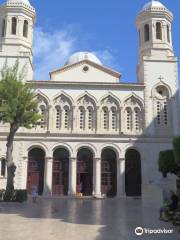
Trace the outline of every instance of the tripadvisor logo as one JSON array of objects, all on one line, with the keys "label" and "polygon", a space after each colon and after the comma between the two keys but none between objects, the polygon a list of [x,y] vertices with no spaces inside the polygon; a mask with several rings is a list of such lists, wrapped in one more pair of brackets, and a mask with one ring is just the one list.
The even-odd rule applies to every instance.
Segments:
[{"label": "tripadvisor logo", "polygon": [[143,229],[142,227],[137,227],[135,230],[135,234],[139,236],[142,235],[143,235],[144,230]]},{"label": "tripadvisor logo", "polygon": [[153,229],[138,227],[136,227],[135,230],[135,234],[138,236],[140,236],[144,234],[171,234],[175,231],[172,229],[164,229],[166,228],[162,229]]}]

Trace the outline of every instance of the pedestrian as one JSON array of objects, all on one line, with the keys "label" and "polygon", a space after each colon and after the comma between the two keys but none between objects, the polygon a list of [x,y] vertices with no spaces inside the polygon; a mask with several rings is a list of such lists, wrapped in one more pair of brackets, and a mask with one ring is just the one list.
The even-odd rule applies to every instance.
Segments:
[{"label": "pedestrian", "polygon": [[36,203],[38,194],[37,191],[37,186],[33,185],[32,188],[32,199],[33,203]]}]

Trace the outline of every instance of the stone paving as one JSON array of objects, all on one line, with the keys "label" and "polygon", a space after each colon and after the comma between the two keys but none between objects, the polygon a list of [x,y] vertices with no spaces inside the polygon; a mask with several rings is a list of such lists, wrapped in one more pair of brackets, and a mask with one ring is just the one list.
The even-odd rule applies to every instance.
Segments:
[{"label": "stone paving", "polygon": [[[26,203],[0,203],[0,240],[65,240],[137,240],[135,239],[151,240],[155,239],[162,240],[180,240],[180,227],[175,227],[170,223],[162,222],[158,220],[158,206],[152,202],[145,201],[138,199],[103,199],[105,200],[83,199],[55,198],[57,199],[39,199],[37,203],[34,204],[30,201]],[[171,234],[163,234],[149,235],[145,234],[141,236],[135,236],[134,229],[139,226],[154,229],[160,228],[173,229],[175,233]]]}]

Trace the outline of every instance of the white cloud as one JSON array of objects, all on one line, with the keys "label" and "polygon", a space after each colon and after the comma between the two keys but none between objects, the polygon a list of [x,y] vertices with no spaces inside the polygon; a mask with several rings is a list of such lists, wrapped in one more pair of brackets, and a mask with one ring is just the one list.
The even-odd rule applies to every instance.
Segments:
[{"label": "white cloud", "polygon": [[122,68],[120,67],[116,58],[116,55],[114,51],[111,51],[106,49],[104,50],[98,50],[94,52],[96,56],[100,59],[103,64],[104,65],[108,67],[109,68],[113,68],[113,69],[118,71],[119,70]]},{"label": "white cloud", "polygon": [[[34,78],[37,80],[45,80],[49,79],[49,72],[55,69],[62,67],[72,53],[80,49],[80,46],[84,45],[83,42],[83,38],[78,32],[74,32],[72,27],[68,26],[67,27],[58,31],[48,32],[44,31],[41,27],[35,28],[34,39],[34,58],[35,74]],[[93,51],[88,45],[85,49],[88,49],[96,54],[105,66],[114,68],[118,70],[118,66],[115,58],[111,51],[107,50],[97,50],[99,49]]]},{"label": "white cloud", "polygon": [[75,52],[76,39],[73,35],[72,37],[71,30],[67,29],[68,30],[64,30],[52,32],[46,32],[41,28],[37,28],[35,29],[34,38],[34,55],[35,75],[35,79],[41,80],[48,79],[48,75],[49,71],[51,71],[63,65],[69,56],[74,50]]}]

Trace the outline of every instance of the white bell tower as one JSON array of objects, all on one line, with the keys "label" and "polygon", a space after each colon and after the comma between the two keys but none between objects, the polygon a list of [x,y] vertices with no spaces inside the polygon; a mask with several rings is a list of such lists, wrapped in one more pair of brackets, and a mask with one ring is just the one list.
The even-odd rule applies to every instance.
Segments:
[{"label": "white bell tower", "polygon": [[155,134],[171,136],[175,135],[179,133],[179,99],[178,66],[176,57],[173,50],[172,33],[172,27],[173,15],[161,2],[153,0],[145,5],[138,15],[136,24],[139,34],[139,58],[137,70],[138,82],[145,85],[145,109],[146,129],[149,134]]},{"label": "white bell tower", "polygon": [[25,65],[25,71],[26,75],[24,81],[33,80],[33,67],[32,63],[33,57],[32,51],[33,33],[33,29],[36,15],[35,10],[31,5],[28,0],[7,0],[6,3],[0,6],[0,66],[2,69],[6,60],[8,65],[9,66],[13,66],[16,60],[19,59],[19,66],[21,70]]}]

